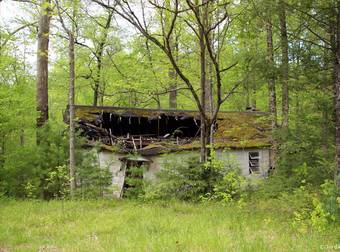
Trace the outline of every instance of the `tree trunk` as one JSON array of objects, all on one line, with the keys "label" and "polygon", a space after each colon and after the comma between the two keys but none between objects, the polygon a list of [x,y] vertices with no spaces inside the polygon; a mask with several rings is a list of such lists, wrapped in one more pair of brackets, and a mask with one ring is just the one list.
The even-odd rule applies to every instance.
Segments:
[{"label": "tree trunk", "polygon": [[275,79],[273,70],[274,68],[274,57],[273,42],[272,29],[272,25],[270,21],[266,23],[267,43],[267,59],[269,72],[267,76],[268,80],[269,101],[269,108],[271,119],[271,125],[273,129],[275,129],[277,125],[277,117],[276,98],[276,94]]},{"label": "tree trunk", "polygon": [[[38,36],[37,59],[37,74],[36,87],[37,91],[36,96],[38,117],[36,122],[38,128],[42,127],[48,119],[48,51],[49,43],[50,21],[51,16],[50,9],[50,0],[41,0],[41,10],[39,21]],[[39,143],[39,134],[37,134],[37,143]]]},{"label": "tree trunk", "polygon": [[[169,89],[170,87],[169,98],[169,108],[172,109],[176,109],[177,107],[177,74],[174,68],[171,66],[169,69],[169,70],[168,74],[170,82]],[[177,36],[173,44],[173,39],[171,36],[170,41],[171,39],[170,44],[172,48],[171,50],[175,53],[176,61],[178,61],[178,55],[179,51],[178,45],[178,41]]]},{"label": "tree trunk", "polygon": [[252,89],[251,102],[251,106],[253,110],[254,108],[254,111],[257,107],[257,88],[255,75],[253,75],[252,78]]},{"label": "tree trunk", "polygon": [[173,68],[170,68],[168,73],[170,81],[171,82],[169,86],[170,90],[169,95],[169,108],[172,109],[176,109],[177,107],[177,90],[176,92],[177,85],[176,74]]},{"label": "tree trunk", "polygon": [[[172,109],[176,109],[177,107],[177,74],[173,66],[170,66],[168,70],[169,84],[169,90],[170,88],[169,97],[169,108]],[[178,61],[178,52],[179,54],[178,47],[178,39],[175,32],[169,36],[169,43],[170,47],[169,50],[172,51],[175,56],[176,61]],[[171,14],[168,12],[166,12],[165,17],[164,23],[165,23],[166,30],[170,29],[171,18]],[[166,0],[165,3],[165,7],[171,10],[172,4],[170,0]]]},{"label": "tree trunk", "polygon": [[101,52],[99,57],[98,55],[97,64],[96,75],[94,83],[94,95],[93,106],[97,106],[98,105],[99,91],[100,84],[101,78],[102,60],[102,54]]},{"label": "tree trunk", "polygon": [[335,29],[335,35],[336,39],[335,48],[333,48],[335,52],[334,69],[335,85],[334,85],[336,89],[335,94],[336,92],[336,105],[335,109],[336,115],[336,144],[335,142],[336,148],[336,165],[334,177],[335,182],[338,188],[340,188],[340,1],[337,1],[337,12]]},{"label": "tree trunk", "polygon": [[75,178],[75,170],[76,166],[75,153],[75,120],[74,122],[75,116],[74,106],[75,96],[74,90],[75,82],[75,56],[74,47],[75,43],[74,38],[74,31],[69,33],[69,109],[70,119],[69,123],[70,127],[69,146],[69,161],[70,183],[70,191],[71,197],[74,197],[76,185]]},{"label": "tree trunk", "polygon": [[94,92],[93,105],[96,106],[98,105],[98,100],[101,99],[101,105],[103,105],[103,101],[104,91],[100,94],[99,93],[101,87],[102,87],[101,83],[102,65],[102,61],[103,55],[107,40],[109,29],[110,28],[113,16],[113,12],[111,9],[108,13],[108,14],[104,28],[103,35],[100,40],[98,47],[98,49],[95,53],[95,57],[97,61],[96,72],[96,76],[94,86]]},{"label": "tree trunk", "polygon": [[[206,110],[208,114],[212,115],[214,107],[213,90],[213,84],[214,80],[213,78],[214,72],[213,67],[213,63],[209,57],[209,53],[207,49],[206,52],[206,72],[207,72],[206,76],[205,92]],[[205,28],[206,27],[210,27],[210,26],[213,22],[213,16],[208,14],[211,7],[209,9],[209,3],[205,8],[203,8],[204,12],[203,20]],[[212,45],[213,41],[213,32],[208,33],[208,42],[205,42]],[[203,0],[202,4],[207,3],[209,2],[207,0]]]},{"label": "tree trunk", "polygon": [[285,128],[287,128],[289,124],[289,91],[288,84],[289,78],[288,73],[289,69],[288,52],[288,41],[286,23],[286,8],[285,3],[281,0],[279,2],[279,10],[280,32],[281,40],[282,62],[281,68],[282,74],[282,114],[283,118],[282,125]]},{"label": "tree trunk", "polygon": [[[206,51],[206,47],[204,35],[204,31],[201,26],[199,29],[199,37],[200,59],[200,77],[201,99],[201,105],[205,115],[207,115],[206,110],[207,112],[207,101],[209,104],[209,100],[206,100],[207,83],[209,85],[206,72],[207,68]],[[207,161],[208,155],[208,151],[207,146],[210,141],[210,130],[209,126],[207,122],[201,114],[201,137],[200,139],[201,143],[200,160],[202,163]],[[206,25],[208,14],[207,7],[205,7],[202,14],[204,25]],[[205,4],[207,0],[202,0],[202,4]]]},{"label": "tree trunk", "polygon": [[168,76],[170,81],[169,90],[170,88],[169,97],[169,108],[172,109],[176,109],[177,107],[177,75],[173,67],[170,67],[168,72]]},{"label": "tree trunk", "polygon": [[335,84],[337,93],[336,102],[336,162],[335,177],[335,181],[337,186],[340,187],[340,94],[340,49],[338,49],[337,56],[337,61],[335,66],[336,72],[336,77]]}]

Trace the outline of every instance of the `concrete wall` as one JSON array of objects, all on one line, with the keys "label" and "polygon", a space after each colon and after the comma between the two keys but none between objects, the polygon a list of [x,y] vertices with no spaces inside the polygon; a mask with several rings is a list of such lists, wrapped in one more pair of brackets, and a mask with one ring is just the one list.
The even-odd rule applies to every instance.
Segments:
[{"label": "concrete wall", "polygon": [[[250,176],[249,172],[249,152],[255,151],[259,152],[260,164],[260,174],[252,174],[251,176],[265,176],[270,166],[270,149],[247,149],[245,150],[230,150],[226,151],[218,150],[216,152],[217,158],[223,161],[227,165],[236,165],[240,168],[241,172],[244,176]],[[98,152],[98,157],[101,168],[107,168],[113,173],[112,183],[114,187],[113,189],[113,193],[115,197],[119,197],[124,183],[125,168],[122,164],[119,158],[123,157],[124,155],[114,153],[106,151]],[[159,155],[158,156],[146,157],[147,159],[151,160],[149,167],[144,174],[144,178],[151,180],[155,178],[155,174],[165,166],[167,162],[171,162],[171,160],[175,160],[178,162],[185,161],[189,157],[195,156],[199,156],[199,152],[186,151],[181,152]]]},{"label": "concrete wall", "polygon": [[241,170],[241,173],[245,176],[249,176],[249,152],[259,152],[260,171],[259,176],[265,176],[270,166],[270,150],[268,149],[247,149],[245,150],[235,150],[225,151],[219,150],[217,151],[217,155],[218,159],[223,160],[227,162],[233,159],[238,163]]},{"label": "concrete wall", "polygon": [[112,174],[113,196],[117,198],[120,198],[121,191],[124,183],[125,170],[119,158],[123,157],[123,155],[118,154],[107,151],[102,151],[98,153],[98,157],[100,166],[100,168],[104,168],[109,170]]}]

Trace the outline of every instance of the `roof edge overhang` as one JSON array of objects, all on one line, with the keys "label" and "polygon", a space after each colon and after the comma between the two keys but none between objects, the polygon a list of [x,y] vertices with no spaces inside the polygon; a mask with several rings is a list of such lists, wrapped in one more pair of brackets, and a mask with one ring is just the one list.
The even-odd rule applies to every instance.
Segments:
[{"label": "roof edge overhang", "polygon": [[[167,113],[199,113],[199,110],[188,110],[172,109],[152,108],[145,108],[125,107],[107,106],[103,106],[83,105],[74,105],[75,110],[76,109],[92,109],[106,111],[111,111],[113,112],[119,110],[132,111],[130,112],[137,111],[143,111],[147,112],[148,111],[152,112]],[[219,113],[237,113],[254,114],[265,115],[269,115],[269,113],[261,111],[231,111],[233,110],[228,111],[220,110]],[[67,106],[67,111],[69,108],[69,106]]]}]

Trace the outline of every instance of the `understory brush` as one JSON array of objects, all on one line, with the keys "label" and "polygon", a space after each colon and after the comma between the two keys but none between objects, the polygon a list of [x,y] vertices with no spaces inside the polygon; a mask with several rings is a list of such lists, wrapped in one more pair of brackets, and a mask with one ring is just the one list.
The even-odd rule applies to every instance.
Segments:
[{"label": "understory brush", "polygon": [[240,170],[237,163],[229,153],[223,161],[217,159],[215,150],[211,149],[211,156],[205,164],[200,163],[197,156],[192,156],[182,159],[175,159],[170,157],[162,170],[156,174],[156,180],[148,185],[146,188],[145,199],[150,200],[160,199],[163,200],[175,199],[189,201],[208,201],[213,200],[218,201],[229,202],[235,200],[239,200],[242,196],[245,186],[245,180],[240,174]]},{"label": "understory brush", "polygon": [[[4,197],[27,198],[41,198],[45,199],[62,198],[67,198],[69,194],[69,185],[70,181],[68,163],[68,159],[69,151],[67,129],[62,127],[55,127],[51,123],[47,123],[43,128],[39,130],[39,136],[42,140],[37,144],[34,142],[23,145],[10,150],[6,153],[2,169],[0,169],[0,194]],[[97,151],[86,151],[81,147],[84,141],[78,135],[76,150],[76,186],[77,184],[76,193],[77,197],[86,198],[88,197],[93,198],[103,196],[111,182],[111,173],[106,169],[99,169],[98,159],[96,156]]]},{"label": "understory brush", "polygon": [[279,174],[274,174],[261,182],[256,189],[249,193],[247,199],[261,201],[265,200],[269,201],[276,200],[279,202],[285,202],[286,206],[284,207],[291,216],[291,224],[293,228],[300,232],[305,233],[310,229],[314,229],[320,231],[325,230],[327,226],[333,223],[340,223],[340,192],[333,181],[329,180],[325,180],[324,183],[318,186],[305,182],[307,181],[302,179],[299,186],[292,186],[292,182]]}]

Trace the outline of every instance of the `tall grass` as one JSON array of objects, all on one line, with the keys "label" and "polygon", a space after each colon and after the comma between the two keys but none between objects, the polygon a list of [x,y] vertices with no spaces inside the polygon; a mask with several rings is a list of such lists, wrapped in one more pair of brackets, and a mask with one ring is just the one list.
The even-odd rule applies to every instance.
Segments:
[{"label": "tall grass", "polygon": [[107,200],[93,201],[53,201],[47,202],[29,201],[0,200],[0,251],[168,251],[320,251],[327,246],[340,246],[340,227],[335,224],[330,225],[326,231],[320,232],[309,229],[302,234],[291,226],[292,210],[282,202],[274,201],[266,201],[246,204],[241,207],[237,205],[224,206],[220,204],[193,204],[176,202],[160,203],[143,203],[131,201],[111,201]]}]

